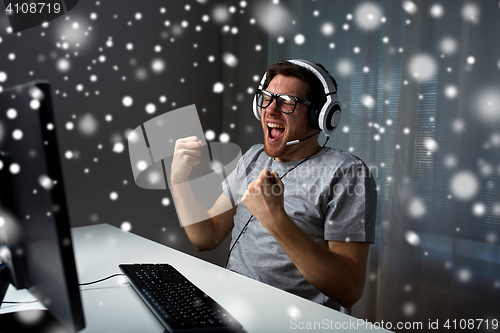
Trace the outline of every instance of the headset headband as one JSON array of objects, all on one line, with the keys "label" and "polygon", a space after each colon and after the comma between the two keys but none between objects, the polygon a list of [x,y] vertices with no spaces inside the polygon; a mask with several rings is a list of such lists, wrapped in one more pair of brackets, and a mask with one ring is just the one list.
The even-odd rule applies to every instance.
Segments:
[{"label": "headset headband", "polygon": [[[317,77],[323,86],[326,100],[317,110],[312,110],[313,114],[309,119],[312,120],[311,127],[322,130],[326,136],[330,135],[338,124],[340,120],[341,111],[340,110],[340,102],[338,101],[337,90],[331,78],[327,72],[317,65],[309,61],[300,59],[290,59],[289,62],[307,69]],[[258,107],[256,97],[254,97],[253,104],[253,109],[255,117],[260,121],[261,115],[261,108]],[[267,70],[259,84],[259,90],[264,87],[267,77]]]}]

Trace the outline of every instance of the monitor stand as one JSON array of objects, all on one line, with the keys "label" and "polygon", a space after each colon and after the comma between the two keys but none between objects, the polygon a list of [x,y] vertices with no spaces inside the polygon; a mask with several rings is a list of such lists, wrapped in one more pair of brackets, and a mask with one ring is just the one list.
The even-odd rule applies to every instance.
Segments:
[{"label": "monitor stand", "polygon": [[[26,310],[17,312],[13,312],[4,314],[0,314],[0,333],[17,333],[21,332],[26,333],[52,332],[65,333],[71,333],[63,326],[46,310],[39,310]],[[2,305],[5,295],[10,284],[7,265],[4,263],[0,262],[0,305]]]},{"label": "monitor stand", "polygon": [[25,310],[17,312],[13,312],[0,315],[0,332],[5,333],[35,333],[46,332],[71,333],[63,326],[46,310],[39,310]]},{"label": "monitor stand", "polygon": [[7,270],[7,266],[4,262],[0,262],[0,306],[1,306],[7,290],[10,284],[10,282]]}]

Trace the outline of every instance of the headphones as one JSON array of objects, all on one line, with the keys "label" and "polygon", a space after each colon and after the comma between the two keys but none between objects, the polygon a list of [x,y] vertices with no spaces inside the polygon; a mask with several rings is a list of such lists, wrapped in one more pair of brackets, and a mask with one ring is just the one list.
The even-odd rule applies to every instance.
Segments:
[{"label": "headphones", "polygon": [[[324,89],[325,97],[326,98],[318,102],[313,100],[308,110],[308,117],[310,126],[314,129],[323,131],[327,138],[331,134],[339,123],[341,118],[341,105],[338,99],[337,90],[330,75],[327,72],[317,65],[307,60],[294,59],[287,61],[305,68],[311,71],[320,81]],[[261,120],[262,108],[257,105],[257,97],[254,95],[253,104],[253,111],[255,116],[259,121]],[[259,84],[259,89],[263,89],[267,78],[267,73],[266,71]]]}]

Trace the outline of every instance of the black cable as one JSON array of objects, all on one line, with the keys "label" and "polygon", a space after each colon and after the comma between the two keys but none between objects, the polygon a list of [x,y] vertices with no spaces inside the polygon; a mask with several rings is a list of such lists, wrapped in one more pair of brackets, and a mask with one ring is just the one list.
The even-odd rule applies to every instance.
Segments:
[{"label": "black cable", "polygon": [[89,285],[104,281],[111,278],[118,276],[122,276],[126,275],[124,274],[117,273],[101,279],[95,281],[84,283],[80,283],[79,286],[82,286]]},{"label": "black cable", "polygon": [[[249,219],[244,226],[233,244],[230,249],[228,255],[226,263],[224,267],[226,269],[229,261],[230,255],[232,251],[236,245],[241,236],[245,231],[247,229],[248,225],[253,217],[253,215],[251,215]],[[324,148],[329,140],[329,137],[327,136],[325,143],[315,152],[300,162],[291,169],[289,170],[280,177],[280,181],[283,178],[290,172],[306,161],[313,156],[317,154],[320,150]]]},{"label": "black cable", "polygon": [[[104,281],[117,276],[123,276],[126,274],[121,274],[117,273],[101,279],[95,281],[84,283],[79,284],[79,286],[82,286],[89,285]],[[2,304],[25,304],[39,302],[38,300],[36,300],[32,301],[19,302],[13,301],[3,301]]]},{"label": "black cable", "polygon": [[227,269],[227,266],[229,261],[230,255],[231,253],[238,241],[241,236],[246,229],[250,221],[253,217],[253,215],[251,215],[249,219],[246,223],[245,225],[241,231],[233,244],[230,249],[228,255],[224,268]]}]

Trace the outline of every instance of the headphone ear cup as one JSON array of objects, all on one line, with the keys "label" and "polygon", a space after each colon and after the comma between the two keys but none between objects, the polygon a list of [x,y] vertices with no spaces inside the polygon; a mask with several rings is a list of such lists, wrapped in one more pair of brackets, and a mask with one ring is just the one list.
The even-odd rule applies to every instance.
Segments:
[{"label": "headphone ear cup", "polygon": [[262,110],[261,109],[257,104],[257,95],[255,95],[253,101],[252,105],[253,109],[254,116],[260,121],[261,119]]},{"label": "headphone ear cup", "polygon": [[309,124],[313,129],[317,130],[321,130],[320,127],[319,122],[319,118],[322,108],[323,105],[325,101],[324,100],[318,103],[312,103],[310,106],[309,104],[308,115]]},{"label": "headphone ear cup", "polygon": [[326,133],[324,134],[330,135],[333,131],[338,125],[340,121],[341,117],[341,112],[340,105],[336,103],[336,104],[332,105],[331,107],[322,118],[321,124],[322,130]]},{"label": "headphone ear cup", "polygon": [[[261,119],[262,112],[262,108],[257,105],[257,95],[255,92],[253,100],[252,105],[253,112],[256,119],[260,121]],[[267,87],[266,81],[267,75],[267,71],[263,76],[259,84],[259,89],[266,89]]]}]

